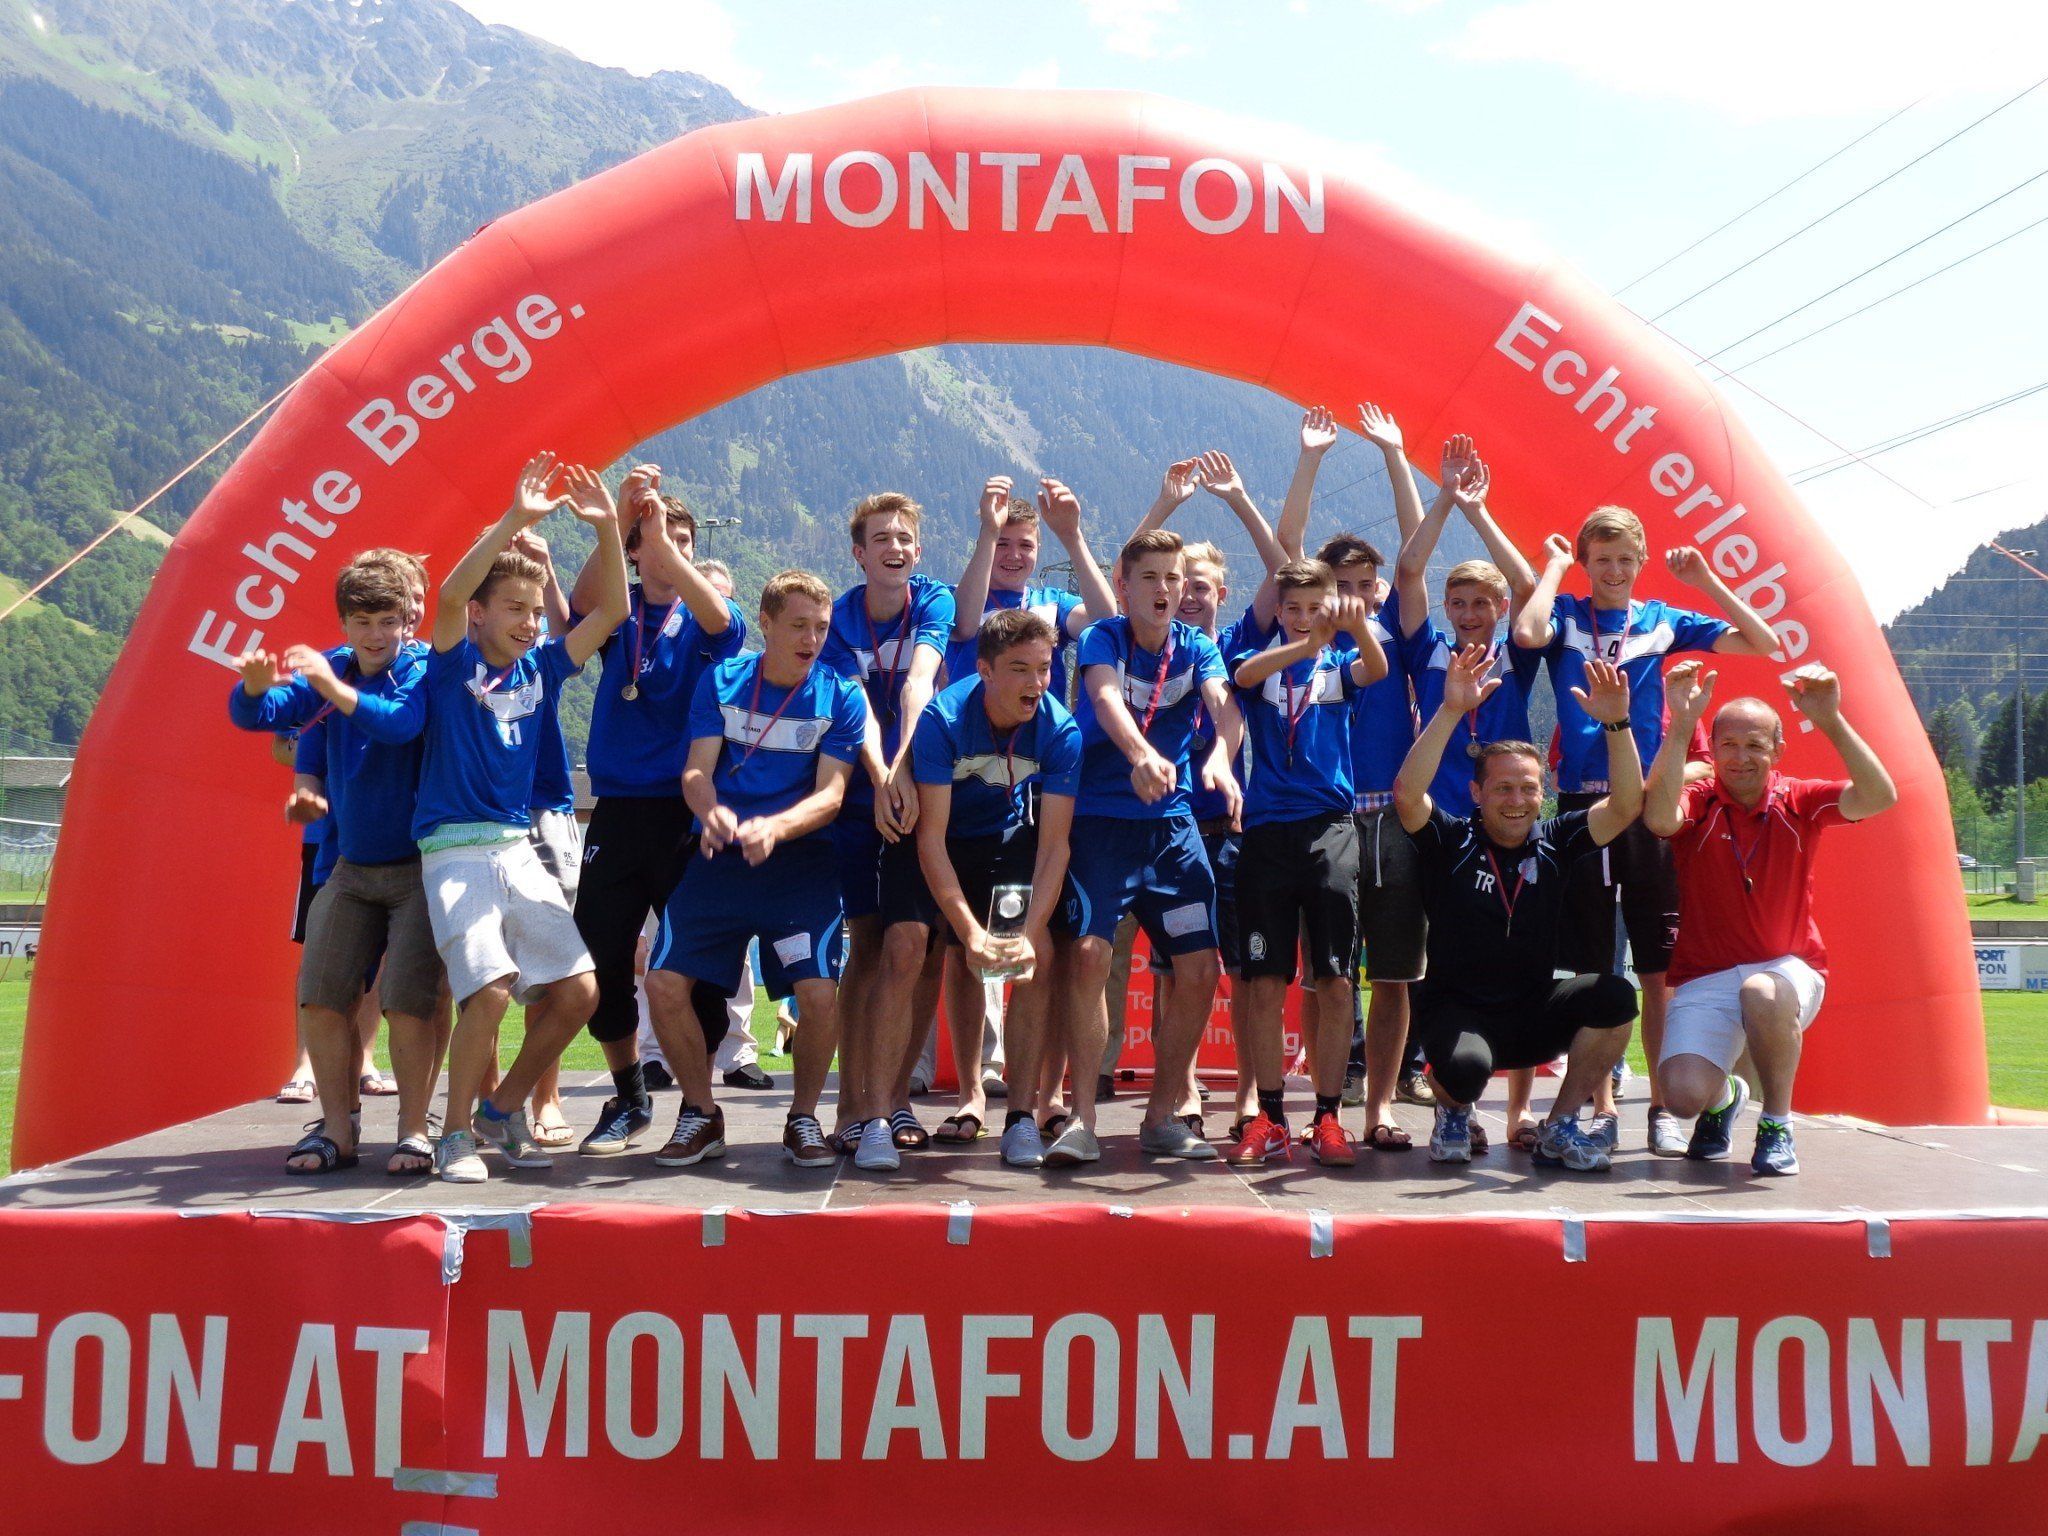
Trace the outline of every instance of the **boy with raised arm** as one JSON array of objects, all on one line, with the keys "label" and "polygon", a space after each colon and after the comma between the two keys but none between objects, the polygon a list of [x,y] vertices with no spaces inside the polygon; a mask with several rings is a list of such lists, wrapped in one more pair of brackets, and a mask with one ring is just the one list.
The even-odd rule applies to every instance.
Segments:
[{"label": "boy with raised arm", "polygon": [[1309,1137],[1312,1154],[1323,1165],[1351,1166],[1356,1153],[1338,1118],[1356,968],[1358,859],[1350,774],[1350,698],[1386,674],[1385,656],[1369,631],[1363,602],[1336,598],[1334,574],[1319,562],[1295,561],[1282,565],[1272,578],[1278,595],[1278,631],[1270,641],[1248,635],[1228,659],[1243,711],[1253,767],[1242,811],[1244,830],[1237,873],[1237,897],[1250,1030],[1248,1045],[1257,1082],[1258,1111],[1225,1161],[1242,1166],[1291,1156],[1285,1113],[1282,1014],[1287,989],[1295,980],[1297,937],[1306,956],[1321,1021],[1311,1065],[1316,1101]]},{"label": "boy with raised arm", "polygon": [[1658,1068],[1667,1106],[1678,1116],[1698,1115],[1686,1156],[1717,1161],[1729,1155],[1733,1125],[1749,1098],[1749,1085],[1731,1071],[1746,1046],[1760,1078],[1761,1112],[1751,1166],[1758,1176],[1786,1176],[1800,1171],[1790,1125],[1791,1099],[1804,1033],[1821,1006],[1826,984],[1826,955],[1812,912],[1812,877],[1824,828],[1876,816],[1897,802],[1897,790],[1883,765],[1841,714],[1840,680],[1823,665],[1801,666],[1788,679],[1793,705],[1834,745],[1848,771],[1848,779],[1791,779],[1775,771],[1785,746],[1782,720],[1764,699],[1734,699],[1714,714],[1711,732],[1712,778],[1686,780],[1688,741],[1712,699],[1715,677],[1690,660],[1675,666],[1666,683],[1671,725],[1648,778],[1643,821],[1673,849],[1683,918],[1669,971],[1672,993]]},{"label": "boy with raised arm", "polygon": [[[978,508],[980,522],[976,543],[955,590],[955,625],[946,668],[950,682],[973,679],[979,662],[975,641],[981,624],[994,612],[1023,608],[1038,614],[1054,628],[1056,639],[1050,693],[1064,705],[1067,697],[1065,649],[1088,625],[1116,613],[1115,594],[1092,554],[1082,529],[1082,506],[1074,493],[1056,479],[1042,479],[1036,503],[1014,494],[1009,476],[993,476],[986,483]],[[1040,561],[1040,527],[1050,529],[1068,555],[1078,592],[1030,584]]]},{"label": "boy with raised arm", "polygon": [[[1553,534],[1545,543],[1547,562],[1535,590],[1514,620],[1514,641],[1547,653],[1559,727],[1558,805],[1565,809],[1586,807],[1607,789],[1596,725],[1573,702],[1587,663],[1598,658],[1624,670],[1633,698],[1632,727],[1640,760],[1653,760],[1662,740],[1664,711],[1663,664],[1667,656],[1690,651],[1769,656],[1778,644],[1766,622],[1732,592],[1699,550],[1685,545],[1668,551],[1665,561],[1673,577],[1705,594],[1726,618],[1673,607],[1657,599],[1637,600],[1633,592],[1649,555],[1644,527],[1633,511],[1613,505],[1598,508],[1584,520],[1573,545]],[[1650,1078],[1649,1143],[1657,1155],[1680,1156],[1686,1144],[1679,1122],[1665,1107],[1657,1077],[1668,991],[1665,974],[1678,927],[1678,902],[1672,862],[1666,845],[1640,826],[1602,856],[1574,872],[1573,917],[1559,962],[1583,974],[1615,969],[1615,887],[1643,997],[1642,1026]],[[1575,558],[1587,575],[1590,596],[1564,595],[1559,589]]]},{"label": "boy with raised arm", "polygon": [[327,652],[296,644],[279,656],[255,651],[241,658],[242,681],[230,692],[229,715],[244,730],[302,730],[302,743],[320,742],[320,757],[303,765],[322,782],[338,859],[309,908],[297,990],[301,1037],[310,1060],[323,1122],[292,1149],[286,1167],[295,1174],[321,1174],[356,1165],[359,1157],[353,1114],[363,1051],[352,1018],[381,951],[385,965],[381,988],[399,1094],[399,1140],[387,1168],[394,1175],[424,1174],[433,1164],[427,1117],[439,1052],[435,1017],[442,972],[427,914],[419,855],[411,839],[425,717],[424,648],[411,642],[410,595],[398,570],[359,555],[337,577],[336,598],[346,644]]},{"label": "boy with raised arm", "polygon": [[[1235,783],[1229,764],[1241,744],[1242,724],[1215,641],[1176,618],[1185,579],[1182,540],[1168,529],[1154,529],[1133,537],[1118,555],[1118,587],[1125,613],[1089,627],[1079,648],[1083,763],[1070,856],[1071,925],[1078,934],[1068,1058],[1075,1064],[1071,1118],[1046,1152],[1047,1167],[1097,1160],[1095,1063],[1100,1062],[1108,1030],[1104,994],[1117,924],[1133,911],[1156,952],[1170,956],[1175,980],[1170,1010],[1156,1025],[1156,1071],[1140,1137],[1141,1149],[1156,1156],[1203,1158],[1214,1155],[1204,1138],[1175,1115],[1219,978],[1213,877],[1189,804],[1189,789],[1197,772],[1207,785],[1231,796]],[[1198,705],[1206,707],[1217,722],[1217,741],[1207,761],[1191,772],[1189,749]]]},{"label": "boy with raised arm", "polygon": [[[597,1000],[591,962],[557,882],[547,874],[528,839],[541,711],[628,613],[625,570],[617,518],[609,493],[595,473],[542,452],[524,467],[513,503],[446,577],[437,596],[425,682],[430,711],[414,826],[435,938],[459,1009],[450,1050],[446,1125],[437,1154],[438,1175],[451,1182],[482,1182],[488,1175],[477,1148],[480,1136],[495,1145],[514,1167],[548,1167],[550,1159],[534,1140],[522,1106],[541,1075],[586,1023]],[[545,570],[507,545],[554,509],[559,479],[578,518],[594,527],[607,566],[593,611],[564,636],[543,635]],[[496,1055],[499,1022],[515,994],[527,1005],[522,1049],[489,1096],[477,1097]]]},{"label": "boy with raised arm", "polygon": [[728,996],[736,989],[749,943],[758,938],[764,979],[773,997],[795,996],[800,1023],[795,1036],[792,1101],[783,1136],[784,1152],[800,1167],[831,1167],[837,1156],[816,1116],[837,1033],[842,907],[830,826],[840,810],[853,763],[864,754],[868,713],[861,686],[822,662],[834,622],[830,589],[815,575],[792,569],[765,584],[758,612],[764,649],[720,662],[702,675],[691,707],[682,795],[700,822],[700,857],[690,859],[668,902],[645,981],[653,1024],[683,1100],[674,1132],[654,1160],[666,1166],[689,1166],[726,1151],[725,1126],[713,1095],[709,1054],[692,993],[701,980]]},{"label": "boy with raised arm", "polygon": [[1470,1161],[1470,1112],[1495,1070],[1534,1066],[1565,1053],[1568,1063],[1535,1151],[1536,1160],[1580,1171],[1607,1171],[1611,1153],[1577,1125],[1578,1111],[1622,1054],[1637,1010],[1635,991],[1622,976],[1598,973],[1553,979],[1566,900],[1565,875],[1574,862],[1612,843],[1638,816],[1643,780],[1629,729],[1630,689],[1619,670],[1602,660],[1588,661],[1577,703],[1605,738],[1611,790],[1591,806],[1543,820],[1543,764],[1538,748],[1526,741],[1487,742],[1471,768],[1475,812],[1461,819],[1435,803],[1429,791],[1460,718],[1479,708],[1502,681],[1486,675],[1492,663],[1486,647],[1474,644],[1459,653],[1446,675],[1442,700],[1405,760],[1395,787],[1396,808],[1420,855],[1429,928],[1427,975],[1414,991],[1415,1016],[1438,1104],[1429,1155],[1436,1161]]}]

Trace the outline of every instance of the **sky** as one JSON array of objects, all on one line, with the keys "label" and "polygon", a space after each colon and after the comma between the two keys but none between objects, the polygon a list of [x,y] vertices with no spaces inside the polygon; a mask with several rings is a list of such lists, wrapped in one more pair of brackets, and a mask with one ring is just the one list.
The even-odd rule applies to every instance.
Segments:
[{"label": "sky", "polygon": [[[1538,239],[1693,352],[1850,559],[1881,618],[1913,604],[1986,538],[2048,515],[2048,386],[2048,306],[2040,295],[2048,248],[2048,8],[2033,0],[1722,0],[1714,6],[1618,0],[1042,0],[1030,7],[933,0],[642,1],[457,0],[482,20],[519,27],[605,66],[699,72],[763,111],[792,112],[911,85],[1142,89],[1304,129],[1344,143],[1433,208],[1508,239]],[[1927,436],[1810,479],[1802,476],[1928,427]]]}]

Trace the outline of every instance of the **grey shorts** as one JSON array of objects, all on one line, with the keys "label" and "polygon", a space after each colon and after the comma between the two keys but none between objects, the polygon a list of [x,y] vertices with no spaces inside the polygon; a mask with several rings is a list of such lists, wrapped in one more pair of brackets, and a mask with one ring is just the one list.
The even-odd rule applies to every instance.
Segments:
[{"label": "grey shorts", "polygon": [[546,871],[532,845],[523,837],[502,843],[435,850],[424,855],[422,869],[434,937],[458,1005],[501,977],[513,977],[514,998],[530,1004],[550,983],[594,969],[558,882]]},{"label": "grey shorts", "polygon": [[342,859],[316,895],[309,912],[297,990],[298,1004],[344,1012],[353,1008],[381,949],[384,958],[379,997],[384,1012],[423,1019],[432,1016],[442,984],[443,968],[435,947],[419,859],[376,865],[358,865]]}]

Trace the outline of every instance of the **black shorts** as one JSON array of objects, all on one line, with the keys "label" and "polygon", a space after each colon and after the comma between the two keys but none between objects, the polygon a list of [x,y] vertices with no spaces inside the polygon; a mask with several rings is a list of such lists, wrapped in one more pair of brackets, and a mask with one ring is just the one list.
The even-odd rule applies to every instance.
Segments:
[{"label": "black shorts", "polygon": [[309,914],[314,899],[324,882],[316,883],[312,876],[321,849],[318,843],[301,841],[301,869],[296,898],[295,914],[291,931],[291,941],[296,944],[304,944]]},{"label": "black shorts", "polygon": [[[1233,829],[1226,818],[1199,823],[1200,836],[1213,873],[1216,893],[1216,926],[1221,968],[1226,975],[1241,975],[1242,954],[1236,888],[1236,875],[1241,849],[1241,834]],[[1154,950],[1148,957],[1147,968],[1154,975],[1171,974],[1171,956]]]},{"label": "black shorts", "polygon": [[576,925],[591,956],[599,997],[588,1028],[599,1042],[631,1040],[638,1028],[635,964],[637,946],[649,913],[662,913],[695,846],[691,813],[680,796],[654,797],[605,796],[598,798],[584,836],[582,870],[574,906]]},{"label": "black shorts", "polygon": [[1414,990],[1411,1038],[1419,1038],[1433,1076],[1456,1103],[1476,1102],[1493,1072],[1538,1066],[1568,1051],[1582,1028],[1615,1028],[1633,1020],[1638,1009],[1634,989],[1618,976],[1580,975],[1551,982],[1526,996],[1507,1002],[1477,1002],[1447,991],[1442,985],[1427,981]]},{"label": "black shorts", "polygon": [[1393,806],[1356,814],[1358,841],[1358,914],[1366,976],[1370,982],[1405,983],[1420,980],[1425,970],[1427,923],[1423,902],[1420,855]]},{"label": "black shorts", "polygon": [[[1668,969],[1679,925],[1679,898],[1675,867],[1668,844],[1638,820],[1598,853],[1583,858],[1571,869],[1559,945],[1559,965],[1580,974],[1617,973],[1615,914],[1617,887],[1621,914],[1635,971],[1659,975]],[[1603,797],[1600,793],[1573,793],[1559,794],[1559,812],[1587,809]]]},{"label": "black shorts", "polygon": [[[1027,823],[995,836],[946,839],[946,849],[970,911],[980,923],[987,924],[995,887],[1002,885],[1031,885],[1037,853],[1035,824]],[[884,927],[903,922],[920,923],[937,931],[945,943],[956,944],[960,941],[932,896],[925,880],[913,837],[886,846],[882,855],[880,909]],[[1063,932],[1065,900],[1056,900],[1050,929]]]},{"label": "black shorts", "polygon": [[1357,966],[1359,835],[1349,812],[1338,812],[1307,819],[1254,826],[1243,833],[1236,875],[1236,901],[1242,948],[1242,972],[1246,977],[1294,980],[1296,973],[1296,942],[1299,935],[1312,978],[1352,977]]}]

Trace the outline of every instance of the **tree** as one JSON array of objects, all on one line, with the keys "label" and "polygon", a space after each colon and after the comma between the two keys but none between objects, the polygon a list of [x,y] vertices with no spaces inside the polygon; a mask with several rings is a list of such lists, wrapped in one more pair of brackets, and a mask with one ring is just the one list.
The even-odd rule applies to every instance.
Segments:
[{"label": "tree", "polygon": [[1977,764],[1981,727],[1975,710],[1967,699],[1957,698],[1936,709],[1928,728],[1931,743],[1942,768],[1960,770],[1967,775]]},{"label": "tree", "polygon": [[[1981,736],[1974,772],[1974,781],[1992,807],[2003,811],[2015,774],[2014,731],[2014,694],[2008,693]],[[2029,782],[2048,777],[2048,688],[2037,689],[2030,684],[2028,691],[2024,777]]]}]

